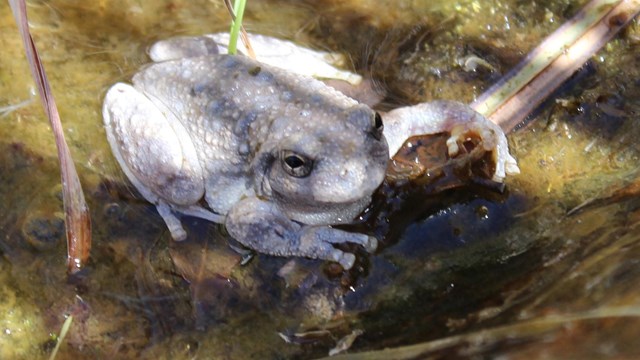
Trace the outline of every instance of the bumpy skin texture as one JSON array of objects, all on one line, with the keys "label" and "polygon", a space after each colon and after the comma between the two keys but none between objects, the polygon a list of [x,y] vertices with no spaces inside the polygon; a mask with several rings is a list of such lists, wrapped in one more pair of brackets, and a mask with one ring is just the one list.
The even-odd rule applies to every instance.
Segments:
[{"label": "bumpy skin texture", "polygon": [[[244,245],[262,252],[278,255],[294,255],[338,261],[347,268],[352,266],[354,257],[332,247],[331,243],[354,242],[375,250],[376,239],[331,228],[325,225],[349,222],[369,203],[371,195],[383,180],[388,160],[388,148],[375,112],[317,81],[258,63],[242,56],[211,55],[152,64],[134,76],[133,85],[115,84],[105,98],[104,117],[109,141],[118,160],[128,176],[145,198],[156,204],[176,239],[184,238],[185,234],[171,210],[225,223],[230,234]],[[197,205],[203,195],[212,212]]]},{"label": "bumpy skin texture", "polygon": [[[333,229],[330,225],[350,222],[368,205],[372,194],[384,179],[390,150],[382,133],[382,119],[373,110],[314,79],[255,61],[243,56],[218,55],[207,39],[184,38],[161,43],[151,49],[152,57],[162,62],[149,65],[133,77],[133,86],[119,82],[109,90],[105,98],[103,114],[108,140],[115,156],[129,179],[145,198],[156,205],[175,239],[182,240],[187,236],[175,213],[186,214],[225,224],[229,233],[242,244],[259,252],[283,256],[301,256],[337,261],[347,270],[353,266],[355,255],[334,248],[332,244],[348,242],[359,244],[369,251],[376,250],[377,240],[370,236]],[[414,135],[454,130],[449,143],[450,152],[455,155],[457,143],[464,140],[466,130],[481,133],[487,144],[507,154],[497,162],[517,167],[506,149],[506,139],[499,129],[464,105],[452,102],[438,102],[397,109],[387,114],[389,139],[392,155],[406,138]],[[499,167],[496,179],[503,179],[505,166]],[[203,197],[208,207],[201,206]]]}]

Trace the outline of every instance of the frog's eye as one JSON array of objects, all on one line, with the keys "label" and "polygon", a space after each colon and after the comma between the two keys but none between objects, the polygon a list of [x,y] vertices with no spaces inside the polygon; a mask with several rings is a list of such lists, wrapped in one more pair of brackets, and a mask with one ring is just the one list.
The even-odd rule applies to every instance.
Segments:
[{"label": "frog's eye", "polygon": [[282,166],[285,171],[290,175],[294,177],[302,178],[307,176],[310,174],[312,167],[312,160],[304,156],[288,150],[286,150],[281,153]]},{"label": "frog's eye", "polygon": [[375,112],[374,120],[373,122],[374,128],[372,132],[373,135],[376,140],[380,140],[382,137],[384,127],[381,115],[377,112]]}]

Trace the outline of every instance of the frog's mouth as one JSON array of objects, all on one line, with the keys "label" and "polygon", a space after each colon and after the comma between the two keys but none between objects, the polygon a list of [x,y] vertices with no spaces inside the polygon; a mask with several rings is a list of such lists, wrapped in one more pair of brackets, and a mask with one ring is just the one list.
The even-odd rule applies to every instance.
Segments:
[{"label": "frog's mouth", "polygon": [[388,159],[387,153],[385,153],[377,159],[375,158],[364,162],[362,158],[354,158],[340,163],[335,167],[319,169],[310,185],[310,195],[313,201],[328,205],[340,206],[340,204],[349,204],[358,202],[363,198],[370,198],[372,194],[380,185],[383,181],[385,176]]},{"label": "frog's mouth", "polygon": [[281,206],[283,211],[291,219],[310,225],[323,225],[349,223],[369,205],[372,195],[382,182],[385,175],[385,169],[378,166],[371,167],[358,163],[347,167],[348,171],[337,174],[326,172],[330,175],[315,176],[313,183],[308,183],[309,187],[307,194],[298,194],[293,198],[288,194],[273,193],[272,195]]},{"label": "frog's mouth", "polygon": [[289,207],[285,206],[282,210],[290,219],[309,225],[329,225],[351,223],[355,217],[361,213],[370,203],[372,197],[368,196],[357,199],[357,201],[345,203],[327,203],[317,202],[308,206],[301,206]]}]

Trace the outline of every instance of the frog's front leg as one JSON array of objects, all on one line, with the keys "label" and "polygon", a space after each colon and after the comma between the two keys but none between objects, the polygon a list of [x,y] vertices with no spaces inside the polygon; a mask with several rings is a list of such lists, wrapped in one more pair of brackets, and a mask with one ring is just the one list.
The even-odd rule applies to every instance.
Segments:
[{"label": "frog's front leg", "polygon": [[143,197],[155,205],[169,228],[174,239],[181,240],[185,238],[186,234],[179,221],[172,212],[178,212],[221,223],[224,218],[197,205],[204,193],[204,175],[195,149],[185,128],[169,111],[161,109],[162,105],[154,101],[130,85],[119,83],[109,89],[106,95],[103,108],[103,117],[108,141],[116,158],[124,172]]},{"label": "frog's front leg", "polygon": [[501,182],[507,174],[516,174],[520,172],[516,161],[509,152],[507,139],[500,127],[490,121],[466,105],[452,101],[436,101],[399,108],[391,111],[383,115],[384,123],[384,134],[388,143],[391,157],[395,154],[409,137],[418,135],[433,134],[443,132],[450,132],[451,136],[447,141],[449,155],[454,156],[458,154],[461,145],[471,133],[480,137],[485,150],[493,152],[496,165],[493,181]]},{"label": "frog's front leg", "polygon": [[350,269],[356,260],[354,255],[335,248],[332,244],[343,243],[354,243],[362,245],[367,251],[372,252],[377,248],[377,240],[373,237],[357,233],[352,233],[326,226],[314,226],[302,224],[291,220],[283,214],[276,204],[253,197],[248,197],[236,204],[227,215],[226,227],[231,236],[244,245],[259,252],[279,256],[297,256],[334,261],[340,263],[344,269]]}]

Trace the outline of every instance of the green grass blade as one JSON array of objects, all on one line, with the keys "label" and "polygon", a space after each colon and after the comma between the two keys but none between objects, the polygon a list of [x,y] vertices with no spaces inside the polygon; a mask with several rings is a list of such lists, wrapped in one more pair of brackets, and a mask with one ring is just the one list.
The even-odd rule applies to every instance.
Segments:
[{"label": "green grass blade", "polygon": [[73,320],[73,316],[69,315],[65,320],[63,324],[55,346],[49,358],[49,360],[54,360],[61,345],[69,330]]},{"label": "green grass blade", "polygon": [[237,43],[239,35],[242,25],[243,16],[246,5],[246,0],[235,0],[234,3],[234,18],[232,19],[232,23],[230,33],[230,38],[228,48],[228,54],[237,54]]}]

